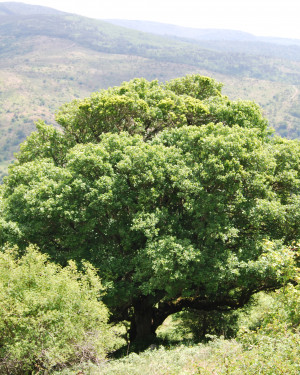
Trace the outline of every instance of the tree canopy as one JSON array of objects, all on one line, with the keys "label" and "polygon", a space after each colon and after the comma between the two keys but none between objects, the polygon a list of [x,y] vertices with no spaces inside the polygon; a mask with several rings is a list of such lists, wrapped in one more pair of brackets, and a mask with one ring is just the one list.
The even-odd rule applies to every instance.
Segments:
[{"label": "tree canopy", "polygon": [[299,237],[299,172],[300,142],[270,136],[268,125],[256,103],[241,101],[233,102],[221,94],[221,85],[211,78],[194,75],[164,83],[137,79],[65,105],[56,116],[62,130],[39,123],[36,131],[23,144],[16,163],[12,166],[3,186],[2,203],[1,241],[16,242],[20,247],[32,242],[63,264],[69,259],[87,259],[96,267],[107,289],[105,300],[115,321],[131,320],[131,339],[140,339],[152,334],[168,315],[186,308],[192,308],[209,311],[234,309],[243,306],[256,291],[278,288],[278,275],[284,271],[286,258],[290,256],[286,247]]}]

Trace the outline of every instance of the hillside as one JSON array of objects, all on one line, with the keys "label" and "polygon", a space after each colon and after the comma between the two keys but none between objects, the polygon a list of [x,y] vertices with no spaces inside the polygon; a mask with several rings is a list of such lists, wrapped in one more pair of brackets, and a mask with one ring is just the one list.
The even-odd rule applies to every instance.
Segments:
[{"label": "hillside", "polygon": [[[300,53],[298,47],[270,44],[262,51],[259,46],[261,41],[249,52],[243,43],[235,40],[203,41],[178,37],[156,35],[122,27],[103,21],[68,14],[48,8],[15,3],[0,3],[0,135],[0,161],[3,174],[19,144],[34,128],[34,121],[40,118],[50,123],[54,123],[54,113],[64,102],[87,96],[93,91],[119,84],[123,81],[136,77],[165,80],[190,73],[198,73],[213,77],[225,83],[223,92],[233,98],[251,99],[257,101],[262,107],[271,124],[280,134],[291,138],[299,137],[300,119],[299,91],[300,85]],[[267,48],[274,53],[266,53]]]},{"label": "hillside", "polygon": [[262,42],[283,45],[294,45],[300,46],[300,40],[274,37],[264,37],[256,36],[246,32],[222,29],[202,29],[186,27],[169,24],[165,24],[157,22],[133,20],[111,19],[107,19],[108,22],[117,25],[140,31],[161,35],[165,35],[204,41],[232,41],[255,42]]}]

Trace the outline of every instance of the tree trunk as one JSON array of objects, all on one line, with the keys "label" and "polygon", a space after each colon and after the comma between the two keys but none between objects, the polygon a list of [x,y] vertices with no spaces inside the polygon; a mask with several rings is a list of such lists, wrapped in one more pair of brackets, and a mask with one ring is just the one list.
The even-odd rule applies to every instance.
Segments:
[{"label": "tree trunk", "polygon": [[134,315],[132,319],[129,334],[130,342],[136,341],[140,342],[145,341],[152,341],[156,338],[156,333],[155,333],[157,326],[154,325],[153,318],[154,309],[152,305],[147,300],[147,298],[142,298],[134,304]]}]

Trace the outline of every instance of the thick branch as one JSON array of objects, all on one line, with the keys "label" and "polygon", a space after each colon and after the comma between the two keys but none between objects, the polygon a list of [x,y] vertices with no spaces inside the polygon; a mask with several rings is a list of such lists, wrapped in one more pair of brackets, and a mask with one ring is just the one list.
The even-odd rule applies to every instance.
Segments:
[{"label": "thick branch", "polygon": [[240,295],[236,298],[231,298],[227,296],[221,297],[214,300],[208,298],[206,299],[202,297],[180,298],[172,301],[168,301],[159,303],[158,308],[155,309],[154,314],[153,323],[155,327],[157,327],[162,324],[165,319],[170,315],[188,308],[205,311],[223,311],[235,310],[240,308],[246,305],[249,301],[252,295],[262,290],[267,291],[272,291],[278,288],[278,284],[270,287],[263,286],[256,289],[246,290],[240,293]]}]

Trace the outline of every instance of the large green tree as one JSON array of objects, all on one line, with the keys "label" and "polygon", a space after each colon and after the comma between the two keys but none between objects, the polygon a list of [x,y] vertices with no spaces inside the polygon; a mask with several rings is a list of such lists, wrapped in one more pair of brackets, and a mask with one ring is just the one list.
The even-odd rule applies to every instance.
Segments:
[{"label": "large green tree", "polygon": [[235,309],[244,305],[255,292],[278,287],[278,274],[284,270],[287,253],[286,246],[299,237],[299,142],[271,137],[267,122],[256,103],[241,101],[233,102],[221,94],[221,85],[210,78],[195,75],[169,81],[165,84],[138,79],[117,87],[95,93],[91,97],[65,105],[56,116],[62,130],[39,122],[37,132],[33,133],[21,147],[17,162],[10,168],[10,172],[4,183],[2,195],[2,241],[16,242],[21,247],[33,242],[59,262],[65,263],[67,259],[87,259],[96,266],[107,289],[106,301],[112,312],[112,319],[116,321],[129,320],[131,340],[141,339],[155,334],[156,329],[168,315],[186,308],[210,311]]}]

